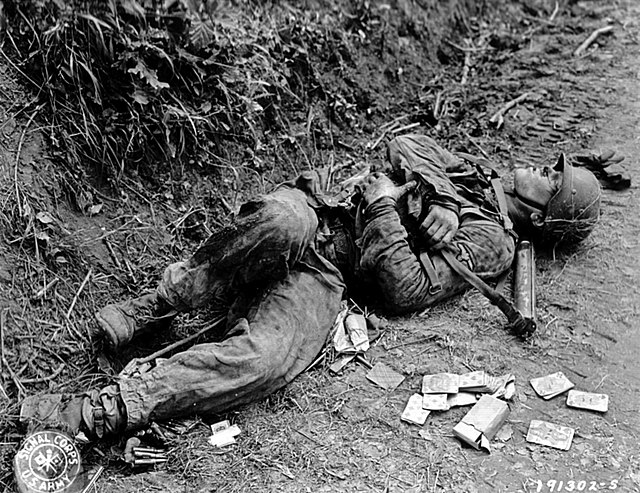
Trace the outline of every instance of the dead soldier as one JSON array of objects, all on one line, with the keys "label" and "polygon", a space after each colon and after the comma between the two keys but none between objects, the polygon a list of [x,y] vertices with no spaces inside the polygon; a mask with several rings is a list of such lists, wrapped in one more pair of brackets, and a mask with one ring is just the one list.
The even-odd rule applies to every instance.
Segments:
[{"label": "dead soldier", "polygon": [[141,428],[149,422],[195,414],[217,414],[263,397],[286,385],[308,367],[324,345],[348,285],[377,286],[387,312],[400,313],[420,310],[465,288],[468,284],[451,269],[443,254],[452,255],[481,278],[490,279],[509,269],[513,259],[517,235],[545,243],[580,242],[591,232],[599,216],[600,186],[591,171],[571,167],[561,158],[555,167],[516,169],[512,189],[504,193],[497,179],[492,187],[486,178],[426,136],[401,136],[389,143],[389,160],[395,182],[385,175],[372,173],[359,184],[358,204],[347,207],[330,206],[320,191],[317,173],[282,185],[261,199],[250,201],[241,208],[234,224],[211,236],[189,260],[168,266],[156,292],[103,308],[96,317],[109,343],[117,349],[142,332],[157,329],[159,321],[169,321],[178,313],[214,304],[227,312],[222,342],[199,344],[175,355],[145,373],[120,380],[102,389],[71,396],[54,394],[29,397],[22,403],[21,418],[35,426],[62,427],[72,433],[82,431],[92,439]]}]

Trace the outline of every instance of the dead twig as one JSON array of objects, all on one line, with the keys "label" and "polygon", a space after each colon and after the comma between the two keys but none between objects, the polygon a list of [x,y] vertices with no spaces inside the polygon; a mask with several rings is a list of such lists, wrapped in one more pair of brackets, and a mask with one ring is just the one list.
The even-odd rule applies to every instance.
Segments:
[{"label": "dead twig", "polygon": [[490,46],[477,46],[479,47],[472,46],[464,47],[457,44],[448,40],[445,40],[446,43],[452,47],[462,52],[477,52],[493,50],[496,49]]},{"label": "dead twig", "polygon": [[415,123],[408,124],[404,126],[391,130],[391,133],[395,135],[395,134],[412,129],[419,126],[421,124],[418,122],[413,122]]},{"label": "dead twig", "polygon": [[[460,84],[464,85],[468,82],[468,78],[470,70],[471,62],[471,57],[472,51],[468,49],[464,51],[465,55]],[[469,48],[473,48],[473,45],[470,40],[466,39],[465,42]]]},{"label": "dead twig", "polygon": [[35,87],[39,88],[38,96],[44,85],[45,84],[39,85],[23,71],[15,64],[5,52],[1,47],[0,52],[11,66]]},{"label": "dead twig", "polygon": [[603,376],[599,383],[596,385],[593,391],[594,392],[596,392],[600,387],[603,383],[605,379],[609,377],[608,373],[607,375]]},{"label": "dead twig", "polygon": [[23,384],[30,384],[41,383],[53,380],[59,375],[61,374],[63,370],[66,365],[63,363],[58,366],[58,367],[52,374],[45,377],[34,378],[28,379],[24,379],[20,382]]},{"label": "dead twig", "polygon": [[376,148],[380,143],[386,136],[387,135],[387,131],[385,129],[380,136],[375,142],[372,146],[371,149],[372,151],[376,149]]},{"label": "dead twig", "polygon": [[55,285],[59,282],[60,278],[56,277],[37,292],[32,298],[32,300],[37,300],[45,296],[48,290],[49,290]]},{"label": "dead twig", "polygon": [[99,466],[95,472],[90,480],[84,488],[82,493],[87,493],[92,490],[95,486],[95,484],[104,471],[104,466]]},{"label": "dead twig", "polygon": [[554,10],[549,18],[549,22],[553,22],[559,11],[559,3],[560,2],[556,1]]},{"label": "dead twig", "polygon": [[1,383],[0,385],[0,391],[6,400],[8,400],[10,399],[4,388],[4,387]]},{"label": "dead twig", "polygon": [[[1,311],[0,314],[0,379],[2,375],[2,365],[4,361],[4,327],[6,318],[6,314],[8,310],[8,308]],[[2,386],[2,391],[6,397],[7,395]]]},{"label": "dead twig", "polygon": [[4,365],[8,371],[17,389],[18,393],[18,399],[21,400],[26,394],[26,389],[25,389],[17,375],[11,367],[6,359],[3,354],[2,361]]},{"label": "dead twig", "polygon": [[318,446],[322,447],[325,445],[320,442],[306,433],[298,429],[294,429],[294,430],[305,438],[316,444]]},{"label": "dead twig", "polygon": [[312,369],[320,363],[325,359],[329,350],[329,346],[325,346],[325,347],[312,363],[303,371],[307,372]]},{"label": "dead twig", "polygon": [[103,238],[103,242],[108,250],[110,254],[112,259],[117,267],[121,270],[122,266],[111,244],[108,240],[107,238]]},{"label": "dead twig", "polygon": [[398,117],[393,120],[392,121],[382,125],[380,129],[384,131],[389,130],[393,128],[401,121],[409,116],[409,115],[405,114]]},{"label": "dead twig", "polygon": [[464,86],[467,82],[470,69],[471,61],[471,52],[466,50],[465,55],[464,64],[463,66],[461,79],[460,84]]},{"label": "dead twig", "polygon": [[75,306],[80,295],[90,278],[92,273],[92,268],[90,268],[86,276],[80,286],[74,297],[68,310],[66,314],[66,319],[70,321],[70,316]]},{"label": "dead twig", "polygon": [[20,196],[18,180],[18,170],[20,159],[21,152],[24,142],[26,135],[27,130],[33,121],[35,117],[42,107],[40,104],[32,113],[22,131],[19,141],[16,153],[14,168],[14,182],[16,197],[16,201],[18,208],[18,210],[21,217],[23,215],[22,206],[20,199]]},{"label": "dead twig", "polygon": [[464,132],[470,143],[479,150],[484,157],[488,160],[490,160],[489,156],[483,148],[466,132]]},{"label": "dead twig", "polygon": [[383,132],[371,147],[371,150],[375,150],[385,137],[390,133],[396,133],[396,131],[400,131],[407,128],[408,124],[402,127],[398,127],[400,121],[406,119],[409,115],[404,114],[400,116],[389,122],[381,126],[380,129]]},{"label": "dead twig", "polygon": [[499,129],[504,123],[504,115],[511,109],[520,103],[526,100],[531,94],[527,92],[508,102],[490,118],[489,122],[496,124]]},{"label": "dead twig", "polygon": [[610,32],[615,28],[612,26],[607,26],[602,28],[597,29],[574,51],[573,56],[578,58],[600,35],[605,34]]}]

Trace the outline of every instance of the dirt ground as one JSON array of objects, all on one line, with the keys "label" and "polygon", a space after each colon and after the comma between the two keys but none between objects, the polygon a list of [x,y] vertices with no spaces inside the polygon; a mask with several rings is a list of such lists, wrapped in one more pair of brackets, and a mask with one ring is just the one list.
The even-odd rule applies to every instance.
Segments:
[{"label": "dirt ground", "polygon": [[[546,7],[546,15],[507,27],[497,18],[484,28],[492,32],[491,47],[471,51],[466,93],[459,85],[442,93],[451,109],[464,102],[470,106],[458,121],[443,129],[424,126],[412,129],[432,135],[459,150],[487,154],[505,172],[528,163],[548,163],[561,152],[613,149],[622,156],[633,183],[629,190],[604,190],[602,219],[596,231],[574,251],[537,252],[538,332],[526,343],[507,332],[502,314],[475,291],[414,316],[387,319],[384,334],[369,352],[370,361],[386,363],[406,377],[396,391],[383,391],[365,378],[367,369],[354,362],[336,377],[328,371],[332,355],[274,396],[224,416],[189,421],[192,429],[170,444],[169,463],[158,468],[134,472],[118,458],[122,440],[82,447],[87,467],[106,467],[94,490],[102,492],[223,492],[246,491],[316,492],[429,492],[640,491],[640,373],[638,329],[640,322],[640,199],[636,191],[640,175],[640,5],[634,0],[596,1],[561,2],[555,15],[551,2],[532,2]],[[151,287],[168,260],[184,257],[194,245],[185,229],[191,215],[206,214],[208,195],[186,207],[158,194],[150,195],[133,180],[126,180],[118,197],[86,185],[82,190],[103,207],[83,215],[72,210],[68,194],[75,186],[73,170],[53,170],[34,106],[23,112],[31,97],[18,83],[14,69],[3,56],[0,79],[1,187],[0,281],[2,362],[0,398],[0,484],[5,492],[15,491],[10,463],[23,434],[15,425],[18,399],[37,392],[75,390],[105,383],[127,357],[150,349],[139,343],[120,359],[103,353],[91,334],[94,312],[106,303]],[[423,428],[399,421],[409,395],[419,391],[422,375],[440,372],[460,373],[482,369],[494,375],[514,373],[517,389],[507,422],[489,454],[460,445],[451,430],[469,408],[432,413]],[[609,412],[602,414],[567,408],[564,396],[545,401],[536,396],[529,379],[562,370],[578,389],[609,394]],[[572,448],[563,452],[524,441],[533,418],[575,428]],[[237,444],[221,452],[207,444],[208,423],[227,418],[242,429]],[[506,114],[504,126],[498,129],[487,121],[503,104],[528,91],[530,98]],[[615,27],[579,57],[572,53],[591,32],[606,25]],[[201,322],[201,313],[180,319],[169,338],[174,341]],[[350,147],[369,147],[379,139],[379,129],[371,125]],[[411,102],[387,115],[388,122],[402,115]],[[216,226],[212,219],[202,230]]]}]

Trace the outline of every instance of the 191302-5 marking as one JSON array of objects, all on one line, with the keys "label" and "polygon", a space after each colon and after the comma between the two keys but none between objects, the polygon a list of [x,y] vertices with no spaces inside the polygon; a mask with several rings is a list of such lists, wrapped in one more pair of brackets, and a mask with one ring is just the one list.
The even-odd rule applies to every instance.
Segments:
[{"label": "191302-5 marking", "polygon": [[611,491],[616,490],[619,486],[619,479],[607,480],[575,479],[567,480],[562,480],[550,479],[545,481],[537,479],[533,481],[536,487],[535,492],[538,493],[575,492],[604,491]]}]

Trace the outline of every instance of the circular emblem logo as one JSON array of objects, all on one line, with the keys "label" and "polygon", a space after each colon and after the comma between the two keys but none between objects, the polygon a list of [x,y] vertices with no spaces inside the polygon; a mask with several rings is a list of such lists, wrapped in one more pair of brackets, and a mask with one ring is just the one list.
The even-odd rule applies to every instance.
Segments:
[{"label": "circular emblem logo", "polygon": [[45,492],[63,493],[68,491],[78,476],[81,469],[81,462],[79,450],[71,438],[64,434],[56,431],[40,431],[27,437],[15,457],[14,463],[16,480],[22,492]]}]

